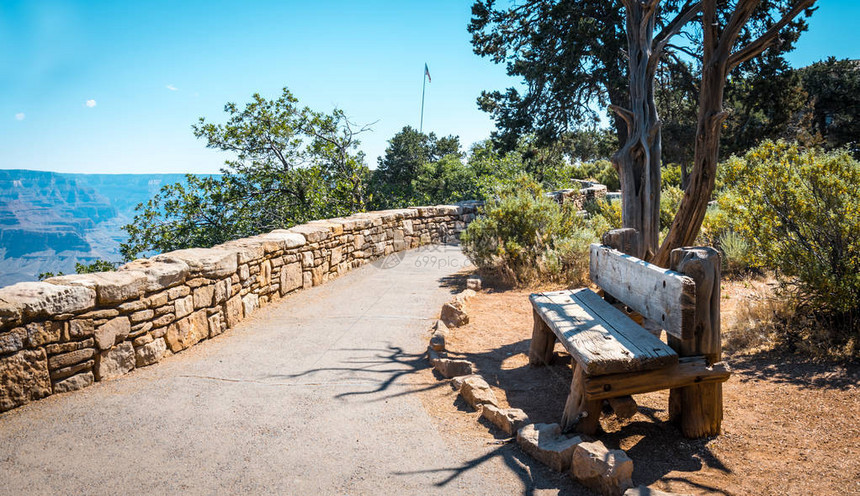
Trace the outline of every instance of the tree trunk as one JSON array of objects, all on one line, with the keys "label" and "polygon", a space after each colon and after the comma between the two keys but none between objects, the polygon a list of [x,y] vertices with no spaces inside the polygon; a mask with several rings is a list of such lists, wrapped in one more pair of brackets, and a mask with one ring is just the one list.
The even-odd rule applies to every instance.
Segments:
[{"label": "tree trunk", "polygon": [[727,73],[726,60],[704,65],[702,76],[693,169],[688,177],[688,182],[680,206],[667,235],[655,256],[650,261],[658,266],[667,267],[672,249],[693,245],[699,233],[715,183],[721,126],[727,115],[722,109],[722,103]]},{"label": "tree trunk", "polygon": [[622,194],[622,227],[635,229],[639,237],[639,252],[631,255],[648,260],[657,251],[659,231],[659,215],[662,147],[660,127],[654,95],[654,66],[651,62],[656,12],[659,0],[644,3],[637,1],[623,0],[626,10],[629,65],[630,107],[626,109],[616,106],[610,107],[627,123],[627,138],[620,150],[613,155],[612,162],[619,175]]}]

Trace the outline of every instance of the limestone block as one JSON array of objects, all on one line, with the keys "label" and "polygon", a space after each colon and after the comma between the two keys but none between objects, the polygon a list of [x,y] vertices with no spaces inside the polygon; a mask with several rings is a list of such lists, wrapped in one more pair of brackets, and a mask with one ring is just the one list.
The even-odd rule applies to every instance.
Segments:
[{"label": "limestone block", "polygon": [[52,394],[51,385],[48,371],[47,358],[44,350],[23,350],[15,354],[0,358],[0,413]]},{"label": "limestone block", "polygon": [[508,434],[511,435],[519,430],[523,426],[528,423],[528,416],[520,409],[512,408],[502,409],[490,404],[484,404],[482,410],[482,416]]},{"label": "limestone block", "polygon": [[407,220],[403,220],[402,225],[403,233],[408,236],[410,236],[414,234],[413,225],[412,220],[406,219]]},{"label": "limestone block", "polygon": [[271,278],[272,266],[270,261],[264,260],[260,266],[260,274],[258,278],[258,282],[261,288],[267,288],[271,283]]},{"label": "limestone block", "polygon": [[0,325],[11,322],[22,321],[29,321],[39,318],[51,317],[58,314],[75,313],[88,310],[95,307],[96,301],[96,292],[91,288],[80,286],[67,286],[52,284],[45,282],[24,282],[0,288]]},{"label": "limestone block", "polygon": [[430,346],[434,351],[441,352],[445,350],[446,346],[446,340],[448,332],[448,328],[442,320],[436,320],[436,321],[431,329],[432,332],[430,340]]},{"label": "limestone block", "polygon": [[147,333],[142,335],[138,337],[133,340],[133,345],[137,348],[145,345],[151,343],[154,339],[152,335]]},{"label": "limestone block", "polygon": [[135,361],[136,367],[141,367],[150,365],[159,361],[164,357],[167,351],[167,345],[164,338],[154,339],[149,343],[139,347],[135,351]]},{"label": "limestone block", "polygon": [[154,311],[149,309],[145,309],[147,310],[142,310],[134,313],[129,316],[131,323],[137,324],[142,322],[151,320],[154,316]]},{"label": "limestone block", "polygon": [[92,320],[82,320],[73,320],[69,321],[69,336],[73,339],[92,336],[94,333],[95,327]]},{"label": "limestone block", "polygon": [[55,381],[77,374],[83,371],[92,371],[95,362],[94,358],[90,360],[66,367],[49,371],[51,379]]},{"label": "limestone block", "polygon": [[193,290],[192,295],[194,309],[208,308],[212,306],[215,288],[214,285],[208,285],[199,287]]},{"label": "limestone block", "polygon": [[95,348],[83,348],[81,349],[48,357],[48,365],[50,370],[55,370],[65,368],[88,360],[94,357],[96,352]]},{"label": "limestone block", "polygon": [[283,243],[282,249],[291,249],[300,247],[306,244],[306,239],[302,234],[279,229],[260,235],[260,237],[269,240],[275,240]]},{"label": "limestone block", "polygon": [[156,261],[152,259],[138,259],[124,265],[118,269],[119,272],[130,271],[141,273],[146,277],[145,288],[145,292],[152,292],[159,291],[183,283],[188,275],[189,271],[188,265],[184,262],[178,259],[170,259],[166,257],[160,261]]},{"label": "limestone block", "polygon": [[473,364],[467,360],[459,359],[437,358],[439,359],[430,360],[433,366],[444,378],[449,378],[461,376],[465,376],[473,374]]},{"label": "limestone block", "polygon": [[168,313],[162,315],[156,319],[152,321],[153,328],[159,328],[167,325],[176,320],[176,315],[172,313]]},{"label": "limestone block", "polygon": [[227,298],[231,297],[231,284],[226,280],[221,280],[216,283],[214,287],[213,300],[215,305],[219,305],[225,302]]},{"label": "limestone block", "polygon": [[332,248],[330,256],[330,262],[329,262],[331,266],[336,266],[341,262],[342,258],[342,248],[339,246],[335,246],[337,247]]},{"label": "limestone block", "polygon": [[467,278],[466,284],[468,289],[475,291],[480,291],[482,288],[482,280],[480,276],[474,275]]},{"label": "limestone block", "polygon": [[222,248],[193,248],[189,249],[178,250],[155,256],[152,260],[159,261],[168,261],[179,260],[189,265],[189,277],[203,277],[220,279],[235,273],[238,266],[238,257],[236,251]]},{"label": "limestone block", "polygon": [[75,375],[59,381],[53,384],[53,391],[55,394],[75,391],[92,385],[94,381],[94,376],[91,370],[83,373]]},{"label": "limestone block", "polygon": [[0,332],[0,355],[7,354],[19,351],[24,348],[27,338],[27,332],[25,328],[17,328],[4,332]]},{"label": "limestone block", "polygon": [[266,241],[253,238],[244,238],[217,245],[215,248],[223,249],[235,252],[237,255],[237,260],[239,265],[248,263],[262,258],[265,253],[265,247]]},{"label": "limestone block", "polygon": [[48,356],[77,350],[85,348],[90,348],[94,346],[94,340],[91,338],[81,341],[74,341],[64,342],[46,345],[45,348]]},{"label": "limestone block", "polygon": [[64,322],[48,321],[43,322],[26,324],[27,339],[26,343],[28,347],[37,347],[49,343],[53,343],[60,340],[65,324]]},{"label": "limestone block", "polygon": [[311,271],[304,271],[302,280],[303,282],[303,289],[307,289],[313,287],[313,279]]},{"label": "limestone block", "polygon": [[190,295],[180,299],[177,299],[174,303],[176,318],[181,318],[185,316],[190,314],[194,309],[193,297]]},{"label": "limestone block", "polygon": [[574,452],[572,460],[571,475],[582,484],[604,495],[615,496],[620,496],[628,489],[633,487],[632,478],[633,462],[623,450],[610,450],[600,441],[579,443]]},{"label": "limestone block", "polygon": [[225,307],[225,318],[228,328],[233,328],[244,318],[242,301],[241,296],[237,295],[227,300]]},{"label": "limestone block", "polygon": [[100,350],[106,350],[110,348],[115,344],[125,339],[129,334],[131,330],[129,319],[126,317],[116,317],[96,329],[94,334],[96,346]]},{"label": "limestone block", "polygon": [[314,261],[313,251],[308,250],[301,253],[302,265],[303,267],[308,268],[313,267]]},{"label": "limestone block", "polygon": [[311,268],[312,280],[314,286],[318,286],[324,282],[324,275],[328,272],[329,268],[328,263],[325,263],[319,266]]},{"label": "limestone block", "polygon": [[459,391],[464,400],[474,408],[477,409],[479,405],[486,404],[490,404],[498,406],[498,401],[494,393],[488,384],[480,376],[474,375],[469,375],[464,379]]},{"label": "limestone block", "polygon": [[209,338],[219,335],[224,332],[223,320],[220,312],[209,316],[207,320],[208,320],[209,330]]},{"label": "limestone block", "polygon": [[244,315],[248,316],[260,307],[258,294],[250,293],[242,297],[242,303]]},{"label": "limestone block", "polygon": [[469,321],[469,316],[465,310],[463,302],[455,298],[443,305],[441,312],[440,319],[446,324],[451,327],[459,327],[468,323]]},{"label": "limestone block", "polygon": [[249,265],[245,264],[238,267],[238,273],[240,281],[246,281],[250,278],[251,274],[250,273],[250,269]]},{"label": "limestone block", "polygon": [[185,297],[191,294],[191,291],[189,287],[183,285],[181,286],[173,287],[168,290],[168,296],[170,301],[176,300],[176,299]]},{"label": "limestone block", "polygon": [[66,286],[77,286],[89,288],[96,291],[98,305],[107,306],[139,298],[145,291],[147,284],[147,276],[141,271],[120,271],[68,275],[50,278],[44,281],[49,283]]},{"label": "limestone block", "polygon": [[328,226],[310,223],[291,227],[288,231],[292,233],[297,233],[304,236],[308,243],[317,243],[326,240],[331,236],[332,232]]},{"label": "limestone block", "polygon": [[124,342],[109,350],[103,351],[96,356],[95,367],[95,378],[99,381],[112,379],[123,375],[133,370],[135,363],[135,355],[132,343],[128,342]]},{"label": "limestone block", "polygon": [[280,290],[282,296],[289,292],[299,288],[302,286],[302,264],[298,262],[293,263],[282,266],[280,274]]},{"label": "limestone block", "polygon": [[209,335],[208,321],[206,317],[206,312],[201,310],[194,313],[170,325],[165,336],[168,345],[171,351],[175,353],[187,348],[208,337]]},{"label": "limestone block", "polygon": [[354,237],[353,242],[353,246],[355,250],[359,250],[364,246],[365,242],[365,238],[364,236],[359,234]]},{"label": "limestone block", "polygon": [[554,470],[561,472],[567,471],[570,467],[573,454],[577,446],[585,440],[579,436],[568,437],[561,434],[561,427],[557,424],[546,424],[538,423],[524,426],[518,431],[517,441],[523,451]]}]

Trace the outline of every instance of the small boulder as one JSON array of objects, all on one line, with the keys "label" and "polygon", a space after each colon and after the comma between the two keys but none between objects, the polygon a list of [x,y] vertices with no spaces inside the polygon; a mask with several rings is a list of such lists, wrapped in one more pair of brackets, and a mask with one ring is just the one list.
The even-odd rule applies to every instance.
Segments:
[{"label": "small boulder", "polygon": [[583,440],[581,436],[568,437],[562,434],[560,424],[546,424],[538,423],[524,426],[517,432],[517,441],[523,451],[554,470],[561,472],[567,471],[570,467],[574,451]]},{"label": "small boulder", "polygon": [[464,302],[455,298],[449,302],[444,304],[442,308],[440,317],[443,322],[449,326],[454,327],[459,327],[468,323],[469,321],[469,317],[464,308]]},{"label": "small boulder", "polygon": [[480,291],[482,288],[482,280],[480,276],[475,275],[467,278],[466,285],[467,289],[475,291]]},{"label": "small boulder", "polygon": [[432,332],[430,340],[430,347],[435,351],[440,352],[445,351],[447,332],[448,334],[448,329],[442,320],[436,320],[436,321],[431,329]]},{"label": "small boulder", "polygon": [[484,379],[477,375],[468,375],[463,381],[459,391],[460,394],[467,403],[477,410],[479,405],[488,404],[498,406],[498,400],[489,385]]},{"label": "small boulder", "polygon": [[604,495],[613,496],[622,496],[626,490],[633,487],[632,479],[633,465],[632,461],[623,450],[610,450],[600,441],[579,443],[574,452],[571,467],[571,475],[582,484]]},{"label": "small boulder", "polygon": [[511,408],[505,409],[501,409],[493,405],[483,404],[482,416],[506,433],[510,435],[517,431],[524,425],[528,423],[528,416],[520,409]]},{"label": "small boulder", "polygon": [[467,360],[459,359],[438,358],[438,359],[431,360],[433,366],[444,378],[449,378],[469,375],[473,373],[473,364]]}]

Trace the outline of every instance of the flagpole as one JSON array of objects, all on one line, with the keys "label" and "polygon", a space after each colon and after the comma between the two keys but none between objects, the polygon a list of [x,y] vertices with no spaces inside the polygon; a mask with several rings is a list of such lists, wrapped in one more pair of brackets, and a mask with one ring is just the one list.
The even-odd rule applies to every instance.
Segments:
[{"label": "flagpole", "polygon": [[424,102],[426,86],[427,77],[426,64],[425,65],[425,70],[423,75],[422,96],[421,109],[420,126],[419,133],[423,133],[423,122],[424,106]]}]

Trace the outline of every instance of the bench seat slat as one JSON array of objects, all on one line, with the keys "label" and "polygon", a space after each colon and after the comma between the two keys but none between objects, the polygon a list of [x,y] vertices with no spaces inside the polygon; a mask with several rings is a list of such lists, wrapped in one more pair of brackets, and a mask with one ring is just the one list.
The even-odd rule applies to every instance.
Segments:
[{"label": "bench seat slat", "polygon": [[584,288],[576,290],[534,294],[530,297],[533,307],[567,350],[588,375],[597,375],[648,370],[672,366],[678,363],[678,356],[672,349],[601,298],[591,290]]}]

